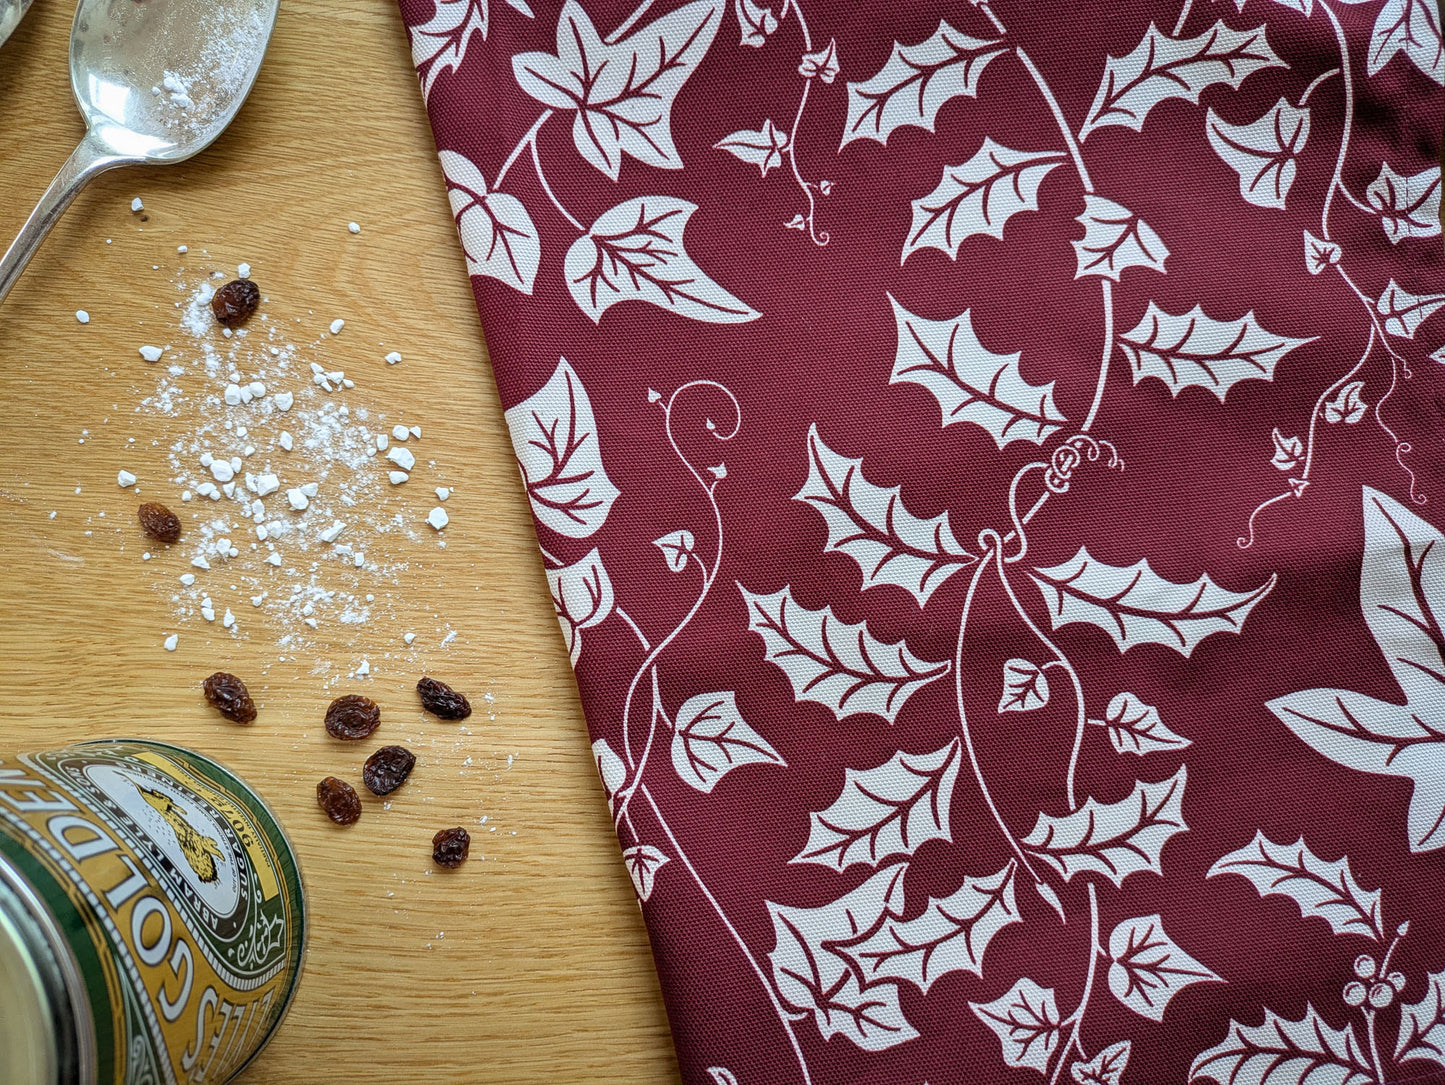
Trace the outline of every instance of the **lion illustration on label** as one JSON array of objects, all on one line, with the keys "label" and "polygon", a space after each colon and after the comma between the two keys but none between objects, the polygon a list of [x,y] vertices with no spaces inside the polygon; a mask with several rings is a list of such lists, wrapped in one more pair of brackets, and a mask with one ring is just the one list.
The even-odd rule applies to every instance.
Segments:
[{"label": "lion illustration on label", "polygon": [[148,804],[157,811],[172,829],[179,848],[192,869],[203,883],[214,883],[218,876],[217,861],[223,859],[223,854],[217,841],[196,830],[185,818],[183,814],[170,797],[160,792],[137,786],[137,789]]}]

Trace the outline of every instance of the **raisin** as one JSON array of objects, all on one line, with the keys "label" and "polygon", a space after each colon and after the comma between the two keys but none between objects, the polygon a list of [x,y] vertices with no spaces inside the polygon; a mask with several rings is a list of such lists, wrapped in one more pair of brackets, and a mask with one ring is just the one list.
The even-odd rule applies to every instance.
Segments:
[{"label": "raisin", "polygon": [[250,723],[256,719],[257,713],[255,705],[244,682],[238,676],[219,670],[203,681],[203,690],[206,700],[226,718],[238,723]]},{"label": "raisin", "polygon": [[254,313],[260,303],[260,291],[256,284],[248,279],[237,279],[229,282],[217,290],[211,299],[211,307],[216,320],[223,325],[233,326],[244,322]]},{"label": "raisin", "polygon": [[389,794],[404,784],[415,766],[416,758],[412,752],[401,746],[393,745],[379,748],[366,761],[363,768],[363,781],[368,790],[380,797]]},{"label": "raisin", "polygon": [[440,830],[433,838],[433,858],[435,863],[442,867],[452,869],[460,866],[468,857],[470,844],[470,835],[463,827]]},{"label": "raisin", "polygon": [[445,720],[459,720],[467,718],[472,712],[468,699],[462,694],[455,691],[445,683],[424,676],[416,685],[424,709]]},{"label": "raisin", "polygon": [[380,709],[369,697],[353,694],[338,697],[328,707],[325,717],[325,728],[332,737],[345,740],[360,740],[368,737],[376,730],[380,720]]},{"label": "raisin", "polygon": [[148,502],[140,505],[138,509],[138,518],[141,526],[146,535],[162,543],[171,544],[178,542],[181,535],[181,523],[173,512],[164,505],[154,502]]},{"label": "raisin", "polygon": [[351,825],[358,821],[361,815],[361,801],[357,793],[351,785],[335,777],[326,777],[317,784],[316,791],[317,802],[320,807],[332,821],[340,825]]}]

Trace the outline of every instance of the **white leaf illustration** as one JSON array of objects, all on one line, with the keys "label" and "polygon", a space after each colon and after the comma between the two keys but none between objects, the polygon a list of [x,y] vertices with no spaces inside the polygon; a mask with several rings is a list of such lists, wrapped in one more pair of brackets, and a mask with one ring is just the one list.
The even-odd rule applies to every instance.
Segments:
[{"label": "white leaf illustration", "polygon": [[776,126],[772,120],[767,119],[761,130],[740,130],[732,133],[713,145],[715,149],[725,150],[742,161],[759,167],[761,175],[765,176],[772,169],[782,165],[789,142],[787,130]]},{"label": "white leaf illustration", "polygon": [[1297,436],[1285,436],[1276,426],[1272,433],[1273,453],[1271,461],[1272,465],[1281,471],[1290,472],[1306,458],[1303,441]]},{"label": "white leaf illustration", "polygon": [[842,872],[857,862],[875,866],[885,859],[898,854],[912,854],[926,841],[937,839],[951,842],[950,815],[953,791],[963,755],[958,738],[939,750],[928,754],[895,753],[887,762],[868,770],[845,769],[844,784],[836,800],[825,810],[810,813],[809,839],[792,863],[816,863]]},{"label": "white leaf illustration", "polygon": [[1183,315],[1170,314],[1151,301],[1141,322],[1118,338],[1120,347],[1130,361],[1136,385],[1149,376],[1166,383],[1175,398],[1186,386],[1202,386],[1223,402],[1229,390],[1240,381],[1250,379],[1273,381],[1275,366],[1290,351],[1313,341],[1313,337],[1295,338],[1270,333],[1259,324],[1252,310],[1236,321],[1220,321],[1206,315],[1199,304]]},{"label": "white leaf illustration", "polygon": [[603,213],[586,233],[570,246],[564,264],[570,291],[579,307],[597,324],[610,306],[628,300],[644,301],[694,320],[712,323],[748,322],[761,315],[710,278],[685,251],[683,233],[698,205],[673,197],[648,196],[630,199]]},{"label": "white leaf illustration", "polygon": [[1347,857],[1333,862],[1317,857],[1306,845],[1302,837],[1293,844],[1276,844],[1259,831],[1248,845],[1222,857],[1209,869],[1208,878],[1234,873],[1247,878],[1262,897],[1271,895],[1288,897],[1297,904],[1303,917],[1323,918],[1336,934],[1355,934],[1380,942],[1385,940],[1379,890],[1367,891],[1354,879]]},{"label": "white leaf illustration", "polygon": [[1407,819],[1411,851],[1423,852],[1445,847],[1445,631],[1445,535],[1399,503],[1372,488],[1363,487],[1365,538],[1360,594],[1365,620],[1407,701],[1402,706],[1348,690],[1308,689],[1269,701],[1268,707],[1301,739],[1322,756],[1357,771],[1411,779],[1415,785]]},{"label": "white leaf illustration", "polygon": [[578,0],[567,0],[558,19],[556,55],[543,52],[521,52],[511,59],[515,78],[524,91],[552,109],[574,111],[573,140],[580,155],[613,180],[617,180],[624,153],[657,168],[681,169],[683,165],[671,133],[671,113],[675,97],[708,50],[721,23],[724,0],[695,0],[633,30],[627,37],[612,44],[603,40]]},{"label": "white leaf illustration", "polygon": [[1128,1063],[1132,1046],[1130,1041],[1126,1040],[1115,1043],[1101,1050],[1091,1059],[1086,1062],[1076,1062],[1071,1068],[1071,1074],[1078,1085],[1121,1085],[1123,1073]]},{"label": "white leaf illustration", "polygon": [[669,857],[658,849],[650,845],[638,845],[623,850],[624,862],[640,900],[645,902],[649,899],[653,891],[658,870],[669,861]]},{"label": "white leaf illustration", "polygon": [[1282,96],[1273,107],[1256,121],[1241,126],[1224,122],[1211,108],[1206,115],[1206,132],[1210,145],[1221,159],[1238,174],[1240,196],[1246,201],[1260,207],[1283,209],[1297,172],[1296,158],[1304,149],[1310,130],[1310,112],[1308,108],[1295,108]]},{"label": "white leaf illustration", "polygon": [[1342,250],[1337,243],[1318,238],[1306,230],[1303,234],[1306,264],[1310,274],[1317,275],[1328,268],[1339,264],[1342,257]]},{"label": "white leaf illustration", "polygon": [[1416,295],[1402,288],[1392,278],[1376,302],[1376,312],[1384,318],[1384,328],[1387,333],[1404,338],[1413,338],[1417,329],[1428,317],[1445,304],[1445,294]]},{"label": "white leaf illustration", "polygon": [[614,594],[612,584],[603,564],[598,550],[594,548],[587,556],[573,565],[545,570],[558,620],[574,668],[582,650],[581,631],[598,625],[611,614],[614,606]]},{"label": "white leaf illustration", "polygon": [[1151,24],[1137,47],[1123,59],[1109,56],[1100,85],[1080,133],[1081,141],[1104,126],[1117,125],[1140,131],[1148,114],[1158,103],[1177,97],[1196,104],[1203,89],[1216,84],[1226,84],[1236,90],[1251,73],[1272,66],[1287,67],[1269,46],[1264,25],[1252,30],[1232,30],[1221,21],[1194,38],[1172,38]]},{"label": "white leaf illustration", "polygon": [[1368,52],[1367,72],[1373,77],[1396,55],[1402,53],[1424,74],[1438,83],[1445,84],[1445,60],[1442,56],[1440,14],[1436,4],[1428,0],[1386,0],[1375,22]]},{"label": "white leaf illustration", "polygon": [[918,1036],[903,1014],[897,984],[882,983],[863,989],[846,959],[831,947],[876,927],[886,914],[901,915],[904,909],[904,862],[881,869],[855,889],[831,903],[815,908],[798,908],[765,901],[775,932],[775,946],[769,955],[773,983],[785,1005],[798,1013],[811,1013],[824,1040],[840,1033],[864,1050],[882,1050]]},{"label": "white leaf illustration", "polygon": [[919,689],[950,672],[952,664],[947,660],[936,663],[918,659],[902,641],[890,644],[871,636],[865,623],[850,624],[835,618],[830,605],[813,611],[794,601],[789,585],[770,595],[755,594],[738,584],[749,612],[749,629],[763,639],[766,659],[782,669],[792,686],[796,701],[808,700],[828,707],[839,720],[854,714],[875,714],[893,723],[909,697]]},{"label": "white leaf illustration", "polygon": [[1151,1020],[1162,1021],[1168,1005],[1182,990],[1196,983],[1221,981],[1219,977],[1176,944],[1164,930],[1161,917],[1157,914],[1128,919],[1118,924],[1110,935],[1108,983],[1111,991],[1126,1007]]},{"label": "white leaf illustration", "polygon": [[1039,210],[1038,191],[1046,175],[1067,160],[1061,151],[1015,151],[986,137],[978,152],[960,166],[945,166],[938,186],[927,195],[912,201],[913,218],[902,252],[902,261],[923,248],[936,248],[956,260],[962,241],[969,236],[986,235],[1001,239],[1008,220],[1018,212]]},{"label": "white leaf illustration", "polygon": [[[800,76],[806,79],[818,79],[825,84],[832,84],[840,70],[836,39],[830,39],[829,44],[815,51],[804,54],[797,70]],[[829,194],[824,188],[823,195]]]},{"label": "white leaf illustration", "polygon": [[1351,1023],[1341,1030],[1332,1029],[1308,1003],[1304,1019],[1293,1022],[1267,1010],[1262,1025],[1250,1027],[1231,1020],[1227,1037],[1220,1044],[1201,1053],[1191,1065],[1189,1080],[1208,1079],[1222,1085],[1379,1085]]},{"label": "white leaf illustration", "polygon": [[1159,751],[1179,750],[1191,746],[1191,740],[1175,733],[1164,724],[1157,708],[1144,702],[1130,692],[1120,692],[1109,701],[1104,719],[1089,719],[1089,723],[1106,729],[1115,752],[1139,755]]},{"label": "white leaf illustration", "polygon": [[1403,239],[1438,236],[1441,232],[1441,167],[1434,165],[1419,173],[1409,176],[1398,175],[1387,163],[1382,163],[1379,175],[1365,190],[1366,201],[1381,214],[1382,227],[1391,242],[1397,244]]},{"label": "white leaf illustration", "polygon": [[582,381],[564,357],[546,384],[530,397],[504,413],[534,516],[546,527],[570,538],[586,538],[600,529],[619,494],[603,467],[592,406]]},{"label": "white leaf illustration", "polygon": [[672,762],[679,777],[690,786],[709,794],[720,779],[734,769],[749,763],[769,763],[786,767],[786,762],[766,740],[744,721],[736,704],[736,694],[732,691],[698,694],[688,699],[678,710],[671,748]]},{"label": "white leaf illustration", "polygon": [[1131,874],[1147,871],[1162,875],[1162,849],[1170,837],[1187,829],[1182,813],[1182,798],[1187,778],[1187,768],[1182,766],[1174,776],[1158,783],[1136,781],[1132,794],[1116,803],[1102,804],[1090,796],[1080,808],[1061,818],[1040,813],[1034,829],[1022,842],[1028,851],[1058,871],[1067,880],[1087,871],[1102,874],[1118,887]]},{"label": "white leaf illustration", "polygon": [[794,499],[809,505],[820,513],[829,532],[825,552],[841,552],[854,560],[861,570],[863,590],[882,584],[891,584],[911,592],[921,607],[946,578],[978,559],[959,544],[951,529],[947,512],[926,520],[911,514],[903,504],[900,487],[885,488],[868,482],[862,471],[862,460],[844,457],[827,446],[814,423],[808,434],[809,475]]},{"label": "white leaf illustration", "polygon": [[1166,580],[1153,571],[1146,559],[1126,567],[1108,565],[1093,558],[1083,546],[1073,559],[1051,568],[1030,571],[1047,604],[1053,629],[1077,622],[1095,625],[1110,635],[1121,652],[1145,642],[1165,645],[1188,657],[1203,639],[1218,632],[1238,633],[1251,610],[1275,586],[1275,576],[1251,592],[1234,593],[1217,586],[1207,574],[1188,584]]},{"label": "white leaf illustration", "polygon": [[1015,902],[1015,862],[1011,860],[1001,872],[984,878],[965,877],[959,889],[945,898],[930,898],[924,911],[909,921],[885,912],[882,924],[851,941],[836,943],[836,949],[848,956],[868,987],[885,979],[911,983],[925,993],[936,980],[952,972],[966,971],[982,977],[983,958],[992,939],[1006,926],[1022,921]]},{"label": "white leaf illustration", "polygon": [[1049,698],[1049,687],[1047,677],[1042,667],[1026,659],[1012,658],[1004,662],[1002,691],[998,708],[998,713],[1030,711],[1047,705]]},{"label": "white leaf illustration", "polygon": [[495,278],[527,294],[532,294],[541,254],[539,235],[524,205],[515,197],[505,193],[489,193],[483,175],[466,156],[443,149],[439,154],[454,220],[457,226],[469,274]]},{"label": "white leaf illustration", "polygon": [[472,34],[480,33],[485,40],[489,19],[488,0],[436,0],[433,15],[426,23],[409,27],[412,54],[424,97],[428,97],[437,78],[445,71],[459,68]]},{"label": "white leaf illustration", "polygon": [[1067,421],[1053,402],[1053,380],[1039,386],[1026,382],[1019,367],[1020,352],[996,354],[983,347],[973,329],[970,309],[949,320],[931,320],[911,314],[889,294],[897,326],[897,352],[889,384],[910,383],[921,385],[939,402],[943,426],[968,421],[987,430],[1000,450],[1016,439],[1041,445]]},{"label": "white leaf illustration", "polygon": [[1400,1026],[1395,1057],[1397,1062],[1414,1059],[1433,1061],[1445,1067],[1445,972],[1430,973],[1428,988],[1420,1001],[1412,1004],[1402,1004]]},{"label": "white leaf illustration", "polygon": [[[1307,16],[1311,15],[1313,10],[1313,0],[1273,0],[1274,3],[1282,7],[1297,11]],[[1236,9],[1242,12],[1247,0],[1235,0]],[[1344,0],[1348,3],[1359,0]]]},{"label": "white leaf illustration", "polygon": [[762,47],[779,26],[779,20],[770,8],[764,8],[750,0],[734,0],[734,11],[739,23],[740,35],[740,45],[758,48]]},{"label": "white leaf illustration", "polygon": [[999,1037],[1004,1063],[1010,1067],[1027,1067],[1046,1074],[1054,1052],[1059,1048],[1063,1030],[1052,988],[1042,988],[1029,977],[1021,977],[1008,992],[995,1001],[987,1003],[968,1003],[974,1014]]},{"label": "white leaf illustration", "polygon": [[695,538],[691,532],[684,528],[670,533],[653,541],[653,545],[661,551],[670,571],[676,573],[684,571],[690,558],[694,557]]},{"label": "white leaf illustration", "polygon": [[740,1085],[739,1078],[729,1069],[722,1066],[713,1066],[706,1069],[714,1085]]},{"label": "white leaf illustration", "polygon": [[609,798],[627,781],[627,769],[621,758],[615,753],[605,739],[598,739],[592,743],[591,747],[594,760],[607,797]]},{"label": "white leaf illustration", "polygon": [[933,35],[916,45],[907,46],[895,41],[889,59],[879,71],[868,80],[848,83],[848,114],[840,149],[854,139],[872,139],[884,144],[898,127],[911,125],[933,132],[939,108],[958,95],[977,96],[980,75],[991,60],[1010,49],[1003,41],[972,38],[941,20]]},{"label": "white leaf illustration", "polygon": [[1089,275],[1119,280],[1124,269],[1131,267],[1145,267],[1164,274],[1169,250],[1157,233],[1137,215],[1116,202],[1089,193],[1085,198],[1085,210],[1075,219],[1086,228],[1084,238],[1071,241],[1076,253],[1076,279]]},{"label": "white leaf illustration", "polygon": [[1362,396],[1364,381],[1353,381],[1342,386],[1336,396],[1324,404],[1322,412],[1327,423],[1333,424],[1342,422],[1348,425],[1356,424],[1364,417],[1368,407]]}]

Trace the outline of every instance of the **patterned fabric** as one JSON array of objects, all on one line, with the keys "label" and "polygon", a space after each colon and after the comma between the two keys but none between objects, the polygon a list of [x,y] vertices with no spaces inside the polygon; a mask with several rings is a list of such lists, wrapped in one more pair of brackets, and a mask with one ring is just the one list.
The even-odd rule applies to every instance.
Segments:
[{"label": "patterned fabric", "polygon": [[1441,32],[1434,0],[1121,0],[1113,4],[699,0],[400,0],[555,602],[586,706],[595,760],[647,923],[686,1081],[720,1085],[795,1082],[1362,1085],[1445,1083],[1445,368],[1445,263],[1440,235]]}]

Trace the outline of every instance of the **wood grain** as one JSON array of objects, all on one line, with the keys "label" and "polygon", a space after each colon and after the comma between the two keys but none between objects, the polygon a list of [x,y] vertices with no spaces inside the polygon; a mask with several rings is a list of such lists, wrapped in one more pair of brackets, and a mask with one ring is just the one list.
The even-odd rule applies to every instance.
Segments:
[{"label": "wood grain", "polygon": [[[73,205],[0,311],[0,755],[106,735],[143,735],[193,746],[236,768],[274,805],[301,852],[315,924],[299,999],[274,1044],[244,1078],[249,1085],[307,1082],[664,1082],[678,1077],[644,931],[590,761],[583,720],[548,596],[398,13],[387,0],[286,0],[258,85],[234,125],[212,149],[183,166],[121,170],[99,178]],[[143,496],[176,503],[164,457],[189,419],[134,412],[156,381],[135,350],[175,329],[173,273],[178,243],[222,268],[249,259],[279,312],[346,315],[347,331],[330,346],[366,401],[426,424],[426,455],[453,485],[446,548],[398,543],[404,605],[360,627],[323,628],[304,659],[276,651],[276,629],[254,621],[236,638],[196,617],[177,625],[169,596],[188,559],[176,551],[142,562],[133,491],[116,487],[121,466],[141,476]],[[10,238],[82,132],[66,72],[70,9],[41,0],[0,53],[0,238]],[[313,803],[314,780],[361,759],[325,736],[320,716],[335,691],[364,688],[384,706],[384,737],[418,749],[422,766],[388,811],[373,803],[351,831],[326,824]],[[422,716],[410,686],[426,670],[496,701],[464,731]],[[218,667],[249,675],[262,712],[252,728],[228,726],[202,705],[199,679]],[[432,831],[458,823],[473,827],[475,857],[458,873],[427,874]],[[365,688],[343,676],[364,655],[377,671]],[[384,365],[379,342],[404,352],[402,365]],[[448,623],[459,635],[445,648],[431,632]],[[134,194],[144,196],[148,222],[128,210]],[[182,634],[176,653],[160,646],[169,629]],[[403,629],[422,630],[413,650],[402,648]]]}]

